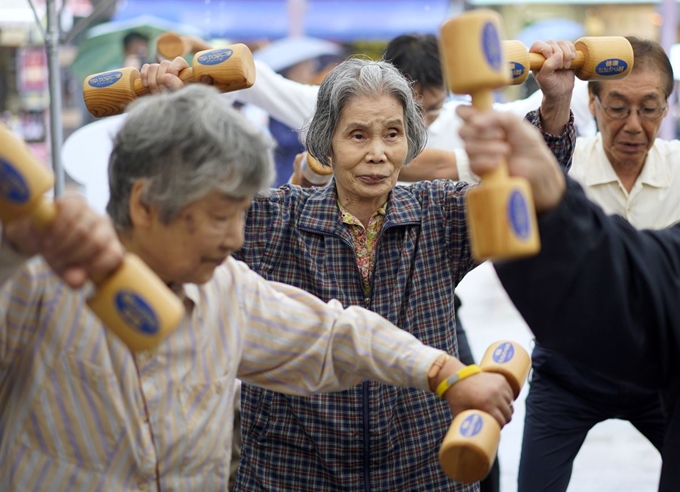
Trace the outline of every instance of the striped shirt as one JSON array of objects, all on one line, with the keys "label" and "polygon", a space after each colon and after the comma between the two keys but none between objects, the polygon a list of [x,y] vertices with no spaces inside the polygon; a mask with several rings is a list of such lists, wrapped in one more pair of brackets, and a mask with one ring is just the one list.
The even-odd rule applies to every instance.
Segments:
[{"label": "striped shirt", "polygon": [[199,286],[191,284],[183,286],[187,311],[181,326],[154,350],[133,354],[86,308],[84,291],[67,288],[38,257],[27,262],[4,247],[0,250],[0,465],[0,490],[15,491],[226,491],[230,462],[235,378],[280,392],[303,395],[314,392],[343,390],[368,379],[428,389],[427,372],[441,351],[427,347],[371,312],[355,308],[343,309],[338,301],[323,302],[294,287],[263,280],[242,263],[230,258],[218,269],[210,282]]}]

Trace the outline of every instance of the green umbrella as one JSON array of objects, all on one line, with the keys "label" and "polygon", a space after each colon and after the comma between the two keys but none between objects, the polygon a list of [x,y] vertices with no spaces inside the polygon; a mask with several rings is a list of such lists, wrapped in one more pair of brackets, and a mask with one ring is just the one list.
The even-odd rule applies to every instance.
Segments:
[{"label": "green umbrella", "polygon": [[96,26],[88,30],[83,41],[79,47],[75,59],[70,68],[81,84],[89,75],[122,67],[124,60],[123,39],[128,33],[137,32],[150,39],[149,55],[152,60],[155,55],[155,38],[167,31],[204,38],[203,31],[193,26],[171,22],[152,16],[141,16],[129,20],[108,22]]}]

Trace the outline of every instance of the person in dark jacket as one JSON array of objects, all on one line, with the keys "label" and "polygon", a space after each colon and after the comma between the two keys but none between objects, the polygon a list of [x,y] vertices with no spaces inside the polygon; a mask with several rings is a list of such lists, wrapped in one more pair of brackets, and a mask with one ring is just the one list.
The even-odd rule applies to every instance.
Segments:
[{"label": "person in dark jacket", "polygon": [[527,259],[494,263],[494,267],[503,286],[542,346],[559,353],[605,376],[659,392],[668,415],[668,420],[662,452],[663,463],[659,487],[660,492],[675,492],[680,489],[680,308],[680,224],[659,230],[637,230],[621,216],[606,215],[599,206],[589,201],[580,185],[563,173],[535,130],[511,115],[465,107],[458,110],[465,123],[461,131],[473,171],[483,174],[495,168],[501,158],[506,160],[511,175],[526,177],[532,187],[542,246],[539,254]]}]

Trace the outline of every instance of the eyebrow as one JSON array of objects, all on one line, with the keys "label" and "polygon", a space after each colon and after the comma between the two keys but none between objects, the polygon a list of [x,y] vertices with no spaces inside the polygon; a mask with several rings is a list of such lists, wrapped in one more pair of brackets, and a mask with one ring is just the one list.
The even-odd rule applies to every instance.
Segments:
[{"label": "eyebrow", "polygon": [[[359,122],[349,122],[345,127],[345,129],[366,129],[370,126],[365,123]],[[404,127],[404,121],[399,118],[394,118],[385,122],[386,126],[393,127],[393,126]]]},{"label": "eyebrow", "polygon": [[[656,92],[651,92],[646,94],[641,97],[642,100],[649,99],[657,99],[664,100],[663,96]],[[625,101],[629,101],[628,97],[621,93],[616,91],[613,91],[609,93],[608,92],[607,97],[614,98],[624,99]]]}]

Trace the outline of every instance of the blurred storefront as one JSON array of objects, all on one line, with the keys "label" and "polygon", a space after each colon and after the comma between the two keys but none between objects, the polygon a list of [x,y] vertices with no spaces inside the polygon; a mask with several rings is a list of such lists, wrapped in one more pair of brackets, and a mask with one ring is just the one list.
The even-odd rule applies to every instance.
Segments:
[{"label": "blurred storefront", "polygon": [[[47,52],[45,46],[46,0],[33,0],[36,11],[32,10],[28,0],[1,0],[0,5],[0,119],[6,122],[15,133],[25,139],[43,162],[49,162],[49,77]],[[75,86],[68,68],[75,54],[75,46],[65,44],[59,48],[59,64],[62,84],[62,122],[65,136],[80,125],[79,111],[75,109],[74,101],[79,88]],[[89,0],[68,0],[57,3],[62,32],[67,32],[78,18],[85,18],[93,10]]]}]

